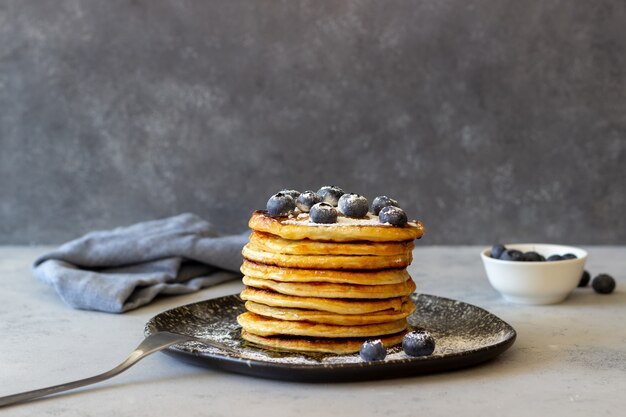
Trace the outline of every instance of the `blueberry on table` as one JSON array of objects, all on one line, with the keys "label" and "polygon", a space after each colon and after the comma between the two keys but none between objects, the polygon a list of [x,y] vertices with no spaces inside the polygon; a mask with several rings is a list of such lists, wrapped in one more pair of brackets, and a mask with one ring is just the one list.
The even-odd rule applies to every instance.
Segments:
[{"label": "blueberry on table", "polygon": [[379,213],[379,221],[384,224],[384,223],[388,223],[394,226],[402,227],[406,225],[408,221],[406,213],[400,208],[393,206],[387,206],[382,209]]},{"label": "blueberry on table", "polygon": [[334,206],[337,206],[339,198],[345,193],[342,189],[336,186],[323,186],[318,190],[317,194],[321,197],[323,202],[330,204]]},{"label": "blueberry on table", "polygon": [[590,273],[586,270],[584,270],[582,274],[579,282],[577,286],[580,287],[586,287],[588,284],[590,280]]},{"label": "blueberry on table", "polygon": [[613,277],[607,274],[598,274],[592,281],[592,286],[594,290],[598,293],[603,294],[609,294],[613,292],[616,286],[616,283]]},{"label": "blueberry on table", "polygon": [[322,198],[318,194],[313,191],[307,190],[302,193],[297,197],[296,201],[296,205],[299,210],[303,212],[308,213],[313,205],[322,201]]},{"label": "blueberry on table", "polygon": [[378,196],[373,200],[372,207],[372,212],[376,215],[380,214],[379,213],[384,207],[391,206],[399,207],[399,205],[397,201],[386,196]]},{"label": "blueberry on table", "polygon": [[279,192],[280,193],[285,194],[291,196],[295,201],[301,193],[299,191],[295,190],[284,189]]},{"label": "blueberry on table", "polygon": [[361,358],[365,361],[380,361],[385,359],[386,355],[386,349],[384,345],[380,339],[370,340],[366,341],[361,345],[359,353]]},{"label": "blueberry on table", "polygon": [[271,196],[266,205],[267,210],[271,216],[277,217],[286,216],[295,209],[295,203],[294,199],[290,196],[281,192]]},{"label": "blueberry on table", "polygon": [[411,331],[404,336],[402,344],[403,349],[406,354],[413,357],[431,355],[435,348],[435,340],[427,331]]},{"label": "blueberry on table", "polygon": [[526,252],[523,254],[523,258],[522,260],[526,262],[541,262],[546,261],[544,257],[538,253],[534,251],[528,251],[530,252]]},{"label": "blueberry on table", "polygon": [[331,205],[327,203],[321,202],[313,205],[310,210],[309,214],[310,220],[316,223],[325,224],[329,224],[336,223],[337,219],[337,210]]},{"label": "blueberry on table", "polygon": [[565,259],[560,255],[556,254],[549,256],[546,260],[550,262],[555,261],[560,261]]},{"label": "blueberry on table", "polygon": [[571,253],[567,253],[567,254],[562,255],[562,257],[564,260],[571,259],[577,259],[577,257],[576,255]]},{"label": "blueberry on table", "polygon": [[506,249],[502,254],[499,259],[501,260],[510,261],[522,261],[523,259],[523,254],[521,251],[513,249]]},{"label": "blueberry on table", "polygon": [[506,250],[506,247],[504,245],[500,244],[494,244],[491,249],[491,257],[497,259],[499,259],[504,251]]},{"label": "blueberry on table", "polygon": [[338,203],[338,208],[341,213],[348,217],[362,218],[368,213],[369,207],[368,200],[364,197],[360,195],[352,193],[344,194],[339,198]]}]

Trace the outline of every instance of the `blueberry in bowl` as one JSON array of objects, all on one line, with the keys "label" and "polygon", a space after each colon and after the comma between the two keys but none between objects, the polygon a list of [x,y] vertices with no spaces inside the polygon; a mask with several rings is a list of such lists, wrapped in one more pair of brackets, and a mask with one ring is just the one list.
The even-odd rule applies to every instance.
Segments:
[{"label": "blueberry in bowl", "polygon": [[523,261],[528,262],[542,262],[546,260],[544,256],[540,254],[535,251],[528,251],[523,254],[522,259]]},{"label": "blueberry in bowl", "polygon": [[500,259],[500,258],[506,249],[506,247],[502,244],[494,244],[491,249],[490,254],[491,257],[496,259]]},{"label": "blueberry in bowl", "polygon": [[501,255],[498,259],[508,261],[522,261],[524,256],[523,252],[519,250],[513,249],[506,249]]},{"label": "blueberry in bowl", "polygon": [[[504,250],[499,258],[493,258],[492,248],[486,248],[480,253],[488,280],[492,286],[509,302],[525,304],[553,304],[561,302],[579,285],[582,277],[587,256],[587,252],[579,248],[568,246],[549,244],[532,243],[528,244],[504,244]],[[561,259],[548,261],[551,255],[558,255]],[[571,254],[575,256],[563,259],[563,254]]]}]

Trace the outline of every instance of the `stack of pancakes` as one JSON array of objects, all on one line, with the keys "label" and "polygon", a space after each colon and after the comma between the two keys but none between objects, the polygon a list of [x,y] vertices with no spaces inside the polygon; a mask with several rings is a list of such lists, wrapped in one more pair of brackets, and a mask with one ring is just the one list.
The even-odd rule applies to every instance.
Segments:
[{"label": "stack of pancakes", "polygon": [[244,262],[241,268],[245,288],[241,294],[247,311],[238,317],[243,339],[270,349],[308,352],[345,353],[357,352],[364,341],[372,338],[381,339],[387,347],[400,343],[407,329],[406,317],[416,308],[408,296],[417,288],[405,268],[412,262],[413,241],[423,235],[423,225],[418,221],[409,222],[406,226],[398,227],[380,223],[377,216],[371,214],[361,219],[348,218],[340,215],[335,224],[314,224],[305,213],[281,218],[272,217],[265,212],[257,211],[251,217],[249,225],[252,230],[249,243],[243,249]]}]

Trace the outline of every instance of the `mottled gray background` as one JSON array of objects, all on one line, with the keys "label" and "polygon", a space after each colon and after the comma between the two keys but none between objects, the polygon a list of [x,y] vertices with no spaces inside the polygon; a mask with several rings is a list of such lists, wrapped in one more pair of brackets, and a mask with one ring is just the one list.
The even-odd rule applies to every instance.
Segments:
[{"label": "mottled gray background", "polygon": [[0,0],[0,243],[58,243],[93,229],[106,228],[191,211],[213,221],[224,233],[244,230],[250,211],[264,206],[268,196],[281,188],[316,189],[327,182],[371,197],[384,193],[399,199],[411,217],[421,218],[427,226],[424,244],[489,243],[496,241],[542,241],[609,244],[626,242],[626,2],[619,0],[571,0],[273,1],[199,0],[71,1]]}]

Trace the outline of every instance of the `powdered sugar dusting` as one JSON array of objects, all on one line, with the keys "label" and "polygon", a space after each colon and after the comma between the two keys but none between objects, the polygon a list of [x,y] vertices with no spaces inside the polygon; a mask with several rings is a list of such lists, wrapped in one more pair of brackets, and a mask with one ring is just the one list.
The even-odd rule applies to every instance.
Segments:
[{"label": "powdered sugar dusting", "polygon": [[[315,223],[311,221],[307,213],[296,212],[285,220],[281,220],[281,224],[286,224],[308,226],[338,227],[347,226],[376,226],[395,227],[388,223],[381,223],[376,215],[369,213],[364,218],[353,218],[345,216],[339,213],[337,219],[337,223],[327,224]],[[409,222],[408,225],[413,226],[417,226],[416,222]]]}]

